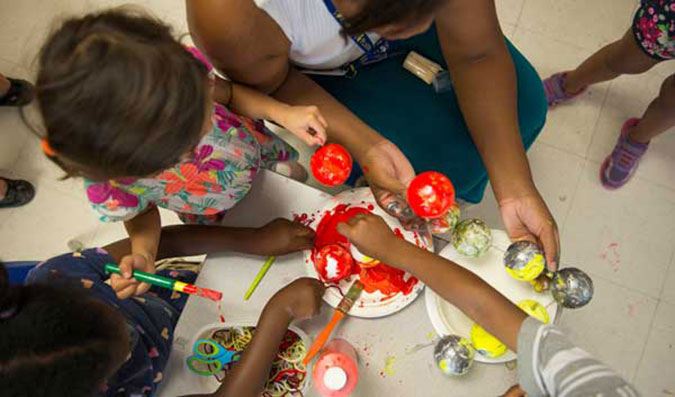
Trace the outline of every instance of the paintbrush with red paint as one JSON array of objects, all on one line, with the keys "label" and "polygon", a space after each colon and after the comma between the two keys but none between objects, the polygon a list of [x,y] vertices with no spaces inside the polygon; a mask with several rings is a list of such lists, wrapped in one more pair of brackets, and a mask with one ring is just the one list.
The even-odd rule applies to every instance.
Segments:
[{"label": "paintbrush with red paint", "polygon": [[316,356],[325,344],[336,326],[349,312],[363,290],[364,286],[359,280],[356,280],[342,299],[337,306],[329,323],[318,335],[309,349],[302,363],[306,365]]}]

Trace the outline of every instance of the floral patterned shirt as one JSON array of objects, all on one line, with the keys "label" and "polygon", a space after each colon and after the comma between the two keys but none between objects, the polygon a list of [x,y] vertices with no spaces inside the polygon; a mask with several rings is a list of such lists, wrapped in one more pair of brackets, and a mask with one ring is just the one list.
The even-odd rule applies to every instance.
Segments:
[{"label": "floral patterned shirt", "polygon": [[102,182],[85,181],[86,193],[93,208],[100,213],[103,221],[129,220],[153,205],[177,212],[187,223],[214,223],[248,193],[260,167],[269,168],[277,162],[297,160],[297,151],[266,128],[262,122],[236,115],[217,103],[214,112],[214,126],[212,131],[203,137],[195,149],[193,157],[151,178],[124,178]]}]

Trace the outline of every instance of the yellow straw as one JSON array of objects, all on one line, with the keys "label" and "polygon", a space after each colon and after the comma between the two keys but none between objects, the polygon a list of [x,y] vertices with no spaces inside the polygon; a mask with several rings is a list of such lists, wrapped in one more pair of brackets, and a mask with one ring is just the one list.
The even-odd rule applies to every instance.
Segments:
[{"label": "yellow straw", "polygon": [[256,277],[246,293],[245,292],[244,301],[248,300],[270,268],[274,262],[276,258],[275,256],[269,256],[262,267],[258,273]]}]

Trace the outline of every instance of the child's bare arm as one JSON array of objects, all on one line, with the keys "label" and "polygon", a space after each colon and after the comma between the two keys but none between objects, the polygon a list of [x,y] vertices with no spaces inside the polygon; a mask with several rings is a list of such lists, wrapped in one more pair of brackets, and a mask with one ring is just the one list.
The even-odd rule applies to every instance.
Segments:
[{"label": "child's bare arm", "polygon": [[[156,259],[226,252],[230,251],[258,255],[281,255],[311,248],[314,240],[314,230],[297,223],[280,218],[272,221],[262,227],[256,228],[241,228],[218,226],[186,225],[175,225],[162,228],[160,241]],[[130,239],[124,239],[102,247],[118,262],[131,251],[131,244]]]},{"label": "child's bare arm", "polygon": [[348,222],[339,225],[338,230],[347,237],[364,254],[411,273],[446,300],[456,306],[471,318],[508,346],[512,351],[517,351],[518,334],[522,323],[526,318],[526,314],[483,280],[471,272],[444,258],[419,248],[395,236],[380,217],[373,215],[357,215]]},{"label": "child's bare arm", "polygon": [[151,286],[147,284],[138,282],[132,278],[132,270],[138,270],[151,273],[155,271],[155,261],[160,240],[161,226],[161,220],[158,208],[154,206],[149,208],[144,212],[125,222],[125,227],[129,235],[130,253],[122,257],[119,261],[120,268],[122,275],[111,275],[110,281],[113,289],[121,300],[134,295],[139,295],[145,293]]},{"label": "child's bare arm", "polygon": [[319,314],[323,295],[325,288],[322,283],[315,279],[309,278],[303,278],[295,281],[278,292],[269,300],[260,317],[256,328],[256,332],[250,344],[246,349],[240,361],[236,364],[215,393],[201,396],[223,396],[256,397],[260,395],[268,378],[272,363],[277,355],[279,347],[291,321],[314,317]]},{"label": "child's bare arm", "polygon": [[253,119],[262,119],[272,121],[287,129],[311,146],[325,144],[327,123],[316,106],[290,106],[260,92],[242,85],[217,78],[214,93],[214,99],[237,113]]}]

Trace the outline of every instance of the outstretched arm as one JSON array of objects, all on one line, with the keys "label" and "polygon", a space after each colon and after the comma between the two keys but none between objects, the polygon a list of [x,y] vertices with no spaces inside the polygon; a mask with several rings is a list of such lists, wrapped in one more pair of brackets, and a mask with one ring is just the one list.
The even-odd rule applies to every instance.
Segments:
[{"label": "outstretched arm", "polygon": [[[226,252],[230,251],[258,255],[280,255],[311,248],[313,244],[314,234],[313,230],[297,223],[284,219],[277,219],[260,228],[238,228],[218,226],[183,225],[169,226],[161,229],[160,241],[156,259]],[[116,262],[129,253],[131,249],[130,239],[124,239],[103,247],[107,251],[112,255]]]},{"label": "outstretched arm", "polygon": [[359,214],[345,223],[338,224],[338,231],[344,235],[364,254],[382,261],[397,268],[407,271],[419,279],[443,298],[457,307],[514,351],[517,351],[518,334],[522,323],[528,317],[524,312],[476,275],[449,260],[420,248],[394,235],[382,218],[374,215],[363,215]]}]

